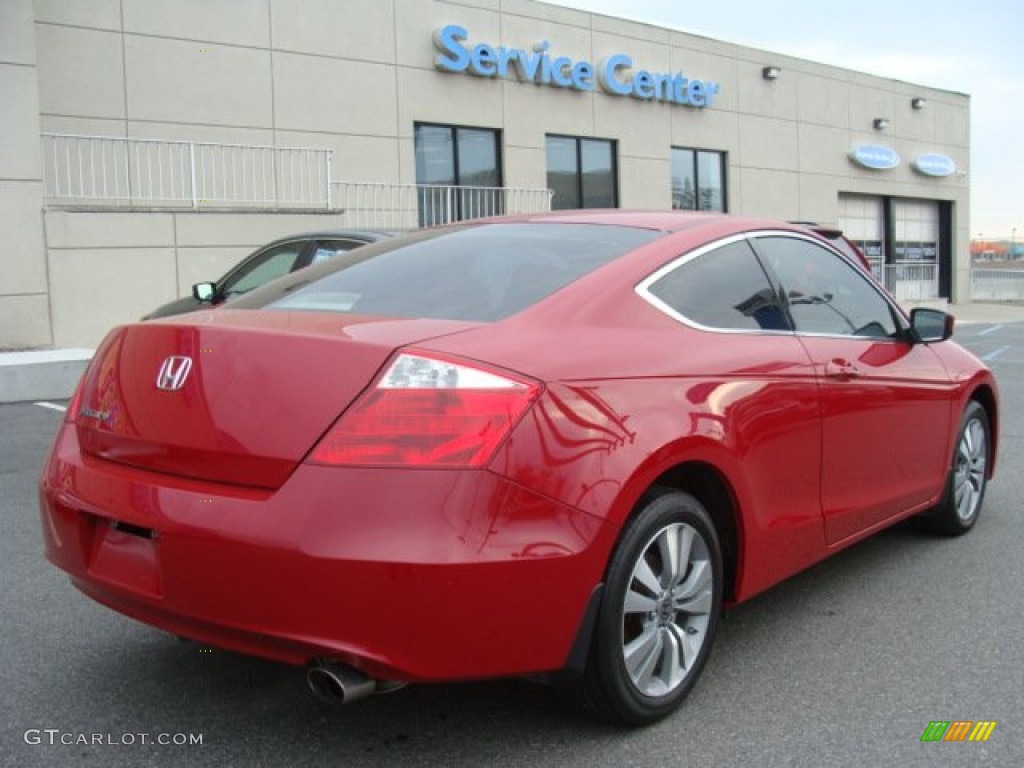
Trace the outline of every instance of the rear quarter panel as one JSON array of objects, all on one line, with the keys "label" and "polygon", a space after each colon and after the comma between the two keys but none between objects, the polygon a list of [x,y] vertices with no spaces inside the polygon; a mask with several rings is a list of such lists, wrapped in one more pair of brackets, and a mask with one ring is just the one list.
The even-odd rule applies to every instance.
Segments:
[{"label": "rear quarter panel", "polygon": [[[742,567],[737,579],[737,597],[752,594],[819,559],[825,552],[819,493],[821,431],[817,387],[812,366],[796,337],[786,334],[733,334],[694,330],[678,323],[633,294],[623,297],[621,311],[631,314],[632,323],[575,326],[569,340],[558,333],[536,336],[535,357],[549,359],[559,373],[496,456],[490,468],[515,481],[611,523],[611,531],[619,531],[643,495],[659,476],[682,463],[697,462],[711,466],[727,481],[740,514],[737,524]],[[468,353],[467,336],[443,340]],[[615,540],[607,540],[602,560],[606,561]],[[497,358],[498,346],[489,349],[490,360]]]}]

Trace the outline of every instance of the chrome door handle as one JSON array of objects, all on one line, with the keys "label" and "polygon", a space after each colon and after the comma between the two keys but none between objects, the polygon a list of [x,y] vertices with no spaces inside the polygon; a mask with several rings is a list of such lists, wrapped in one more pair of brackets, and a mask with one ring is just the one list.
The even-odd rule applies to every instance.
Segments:
[{"label": "chrome door handle", "polygon": [[860,376],[860,371],[856,365],[844,359],[833,359],[826,363],[825,368],[825,377],[841,380],[848,380]]}]

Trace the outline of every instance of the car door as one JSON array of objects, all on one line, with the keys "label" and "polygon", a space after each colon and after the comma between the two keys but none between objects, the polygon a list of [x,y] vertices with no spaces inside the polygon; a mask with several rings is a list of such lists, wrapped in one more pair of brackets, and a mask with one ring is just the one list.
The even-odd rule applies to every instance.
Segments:
[{"label": "car door", "polygon": [[678,350],[666,345],[660,372],[680,371],[674,378],[689,422],[676,428],[684,433],[709,435],[727,445],[739,462],[734,479],[749,507],[745,533],[744,589],[756,591],[820,558],[823,550],[820,501],[820,462],[821,424],[818,386],[811,361],[792,329],[776,291],[744,236],[720,241],[688,253],[658,271],[637,286],[637,292],[655,306],[701,334],[681,336]]},{"label": "car door", "polygon": [[776,277],[798,337],[812,360],[819,384],[822,419],[821,501],[827,543],[834,544],[907,511],[925,507],[941,488],[948,464],[947,447],[951,427],[953,383],[937,355],[927,344],[913,343],[905,320],[878,288],[860,270],[820,243],[796,234],[773,234],[751,238],[764,264]]}]

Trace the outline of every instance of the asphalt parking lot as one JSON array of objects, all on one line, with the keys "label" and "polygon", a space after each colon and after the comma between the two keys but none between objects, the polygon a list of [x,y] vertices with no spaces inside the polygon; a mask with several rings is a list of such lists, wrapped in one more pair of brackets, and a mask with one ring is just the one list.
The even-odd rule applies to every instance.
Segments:
[{"label": "asphalt parking lot", "polygon": [[[563,706],[545,687],[521,681],[413,687],[343,708],[324,707],[311,697],[298,669],[185,643],[98,606],[76,592],[63,575],[42,559],[35,492],[36,477],[61,412],[31,403],[0,406],[0,575],[2,694],[0,698],[0,766],[236,765],[571,766],[679,765],[840,766],[1024,765],[1024,530],[1020,500],[1024,497],[1024,322],[959,326],[956,338],[994,367],[1000,382],[1003,410],[999,468],[977,528],[961,540],[934,539],[905,524],[889,530],[799,575],[727,614],[706,672],[680,713],[645,730],[624,731],[597,724]],[[920,742],[926,726],[933,720],[997,721],[988,742]]]}]

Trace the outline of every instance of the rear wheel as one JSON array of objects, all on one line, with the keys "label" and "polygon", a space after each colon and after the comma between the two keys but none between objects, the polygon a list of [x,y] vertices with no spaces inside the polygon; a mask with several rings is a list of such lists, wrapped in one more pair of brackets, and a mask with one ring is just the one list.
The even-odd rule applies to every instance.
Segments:
[{"label": "rear wheel", "polygon": [[991,444],[990,425],[986,410],[978,403],[972,400],[964,411],[943,498],[940,503],[926,514],[923,520],[928,528],[946,535],[962,535],[974,526],[982,505],[987,484],[987,477]]},{"label": "rear wheel", "polygon": [[689,494],[667,491],[650,496],[639,513],[629,522],[612,557],[583,683],[586,703],[599,714],[622,724],[641,725],[656,721],[674,711],[694,685],[708,657],[722,601],[722,562],[717,534],[702,504]]}]

